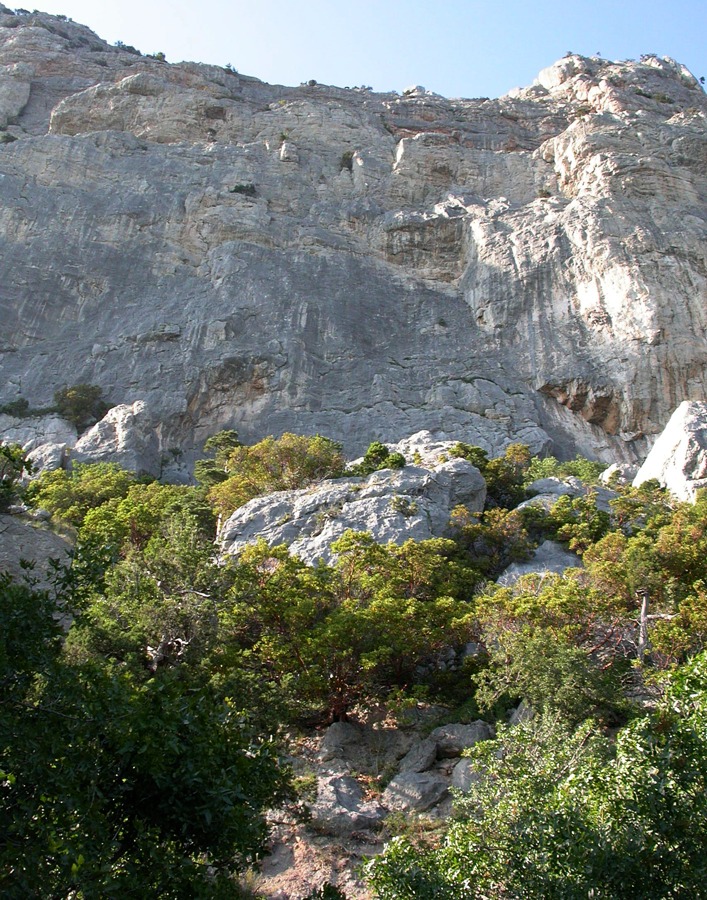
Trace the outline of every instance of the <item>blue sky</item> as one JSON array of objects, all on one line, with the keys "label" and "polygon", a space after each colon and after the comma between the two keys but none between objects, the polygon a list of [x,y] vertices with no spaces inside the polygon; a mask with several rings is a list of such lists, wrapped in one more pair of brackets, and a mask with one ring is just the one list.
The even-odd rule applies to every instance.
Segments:
[{"label": "blue sky", "polygon": [[61,13],[88,26],[110,42],[121,40],[147,53],[164,52],[171,63],[186,59],[223,65],[230,63],[240,72],[271,82],[293,85],[311,79],[341,86],[370,85],[377,91],[399,90],[416,83],[450,97],[499,96],[513,87],[530,84],[539,70],[570,51],[613,59],[637,58],[643,53],[673,56],[699,77],[707,74],[707,3],[703,0],[664,2],[550,0],[491,2],[468,0],[311,0],[297,3],[286,0],[88,0],[39,0],[38,8],[51,13]]}]

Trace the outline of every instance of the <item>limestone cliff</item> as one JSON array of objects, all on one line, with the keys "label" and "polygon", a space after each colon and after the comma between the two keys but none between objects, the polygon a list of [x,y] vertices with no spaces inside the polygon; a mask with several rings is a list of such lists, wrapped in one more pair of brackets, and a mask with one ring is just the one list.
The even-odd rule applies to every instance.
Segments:
[{"label": "limestone cliff", "polygon": [[707,400],[705,321],[707,317],[707,98],[692,74],[670,59],[618,62],[569,56],[542,72],[534,85],[498,99],[447,99],[415,87],[401,96],[319,85],[273,86],[219,67],[185,63],[173,65],[109,45],[86,28],[45,14],[14,14],[0,6],[0,218],[1,264],[0,403],[23,396],[42,406],[63,383],[99,383],[113,403],[146,402],[160,448],[193,447],[218,428],[235,426],[246,440],[285,430],[326,433],[357,453],[373,438],[393,441],[423,428],[497,451],[510,440],[606,458],[639,459],[681,400]]}]

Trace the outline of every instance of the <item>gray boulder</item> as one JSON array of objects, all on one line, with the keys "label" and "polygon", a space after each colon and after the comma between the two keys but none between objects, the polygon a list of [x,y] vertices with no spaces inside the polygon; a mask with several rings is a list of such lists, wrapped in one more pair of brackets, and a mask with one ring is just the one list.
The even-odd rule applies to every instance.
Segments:
[{"label": "gray boulder", "polygon": [[523,699],[516,709],[512,713],[509,719],[509,725],[513,726],[521,724],[529,721],[533,718],[535,714],[533,709],[527,701]]},{"label": "gray boulder", "polygon": [[664,430],[659,436],[633,481],[633,486],[639,486],[650,479],[656,479],[680,500],[695,502],[697,491],[707,486],[707,402],[684,401],[674,412]]},{"label": "gray boulder", "polygon": [[474,746],[477,742],[493,738],[493,731],[490,725],[480,719],[470,724],[450,724],[441,726],[433,730],[429,738],[437,744],[437,754],[439,758],[453,758],[461,755],[464,750]]},{"label": "gray boulder", "polygon": [[414,772],[419,773],[424,772],[430,768],[436,760],[437,754],[437,742],[429,738],[416,743],[400,761],[399,768],[400,773]]},{"label": "gray boulder", "polygon": [[555,477],[550,477],[536,480],[528,486],[528,490],[536,495],[520,504],[519,508],[531,506],[540,506],[549,511],[561,496],[579,497],[590,493],[594,495],[597,508],[606,512],[610,512],[610,501],[617,496],[616,492],[605,487],[585,485],[579,478],[571,476],[563,479]]},{"label": "gray boulder", "polygon": [[76,443],[72,456],[73,462],[115,462],[126,468],[139,473],[158,477],[161,472],[161,458],[154,423],[144,401],[137,401],[131,405],[121,405],[111,408],[103,419],[86,432]]},{"label": "gray boulder", "polygon": [[400,544],[409,539],[419,541],[447,534],[452,509],[461,502],[472,511],[482,511],[486,495],[486,485],[478,469],[465,460],[455,459],[439,463],[432,469],[410,465],[401,469],[376,471],[366,479],[358,477],[333,480],[305,490],[279,492],[252,500],[233,514],[222,527],[220,541],[224,552],[236,555],[247,545],[262,537],[272,546],[283,543],[289,546],[292,553],[309,563],[332,560],[330,545],[348,530],[370,532],[377,541]]},{"label": "gray boulder", "polygon": [[30,562],[33,567],[31,571],[32,577],[37,579],[37,589],[49,589],[51,585],[45,574],[49,559],[57,559],[63,564],[68,564],[72,548],[70,541],[38,523],[23,516],[0,514],[0,571],[8,571],[15,579],[22,579],[27,573],[21,564],[22,559]]},{"label": "gray boulder", "polygon": [[529,560],[511,563],[496,581],[503,586],[509,586],[513,584],[522,576],[532,574],[563,573],[566,569],[581,567],[582,562],[579,556],[568,550],[560,543],[547,540],[536,549],[533,557]]},{"label": "gray boulder", "polygon": [[451,779],[451,787],[456,789],[464,793],[468,792],[473,784],[479,782],[482,777],[478,771],[474,762],[470,759],[462,758],[455,766],[452,772]]},{"label": "gray boulder", "polygon": [[58,415],[54,414],[21,418],[0,414],[0,443],[19,444],[27,454],[33,465],[35,475],[45,470],[62,467],[66,461],[70,450],[77,442],[77,433],[75,427]]},{"label": "gray boulder", "polygon": [[385,811],[378,803],[364,800],[362,788],[354,778],[348,775],[331,775],[319,779],[317,799],[311,808],[312,820],[317,826],[330,833],[340,835],[346,835],[354,831],[375,827],[385,816]]},{"label": "gray boulder", "polygon": [[439,803],[446,795],[448,791],[448,781],[441,775],[431,772],[418,772],[408,771],[400,773],[392,779],[382,796],[382,802],[385,807],[391,810],[418,812],[424,812]]},{"label": "gray boulder", "polygon": [[627,463],[614,463],[604,470],[599,477],[601,482],[606,485],[615,481],[618,485],[628,485],[633,481],[638,472],[638,467]]}]

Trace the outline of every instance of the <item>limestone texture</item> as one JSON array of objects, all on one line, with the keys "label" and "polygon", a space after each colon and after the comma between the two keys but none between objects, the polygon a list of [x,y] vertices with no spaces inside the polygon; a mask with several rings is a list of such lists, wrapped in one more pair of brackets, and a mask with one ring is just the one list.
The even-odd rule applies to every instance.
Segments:
[{"label": "limestone texture", "polygon": [[223,552],[236,556],[246,546],[262,538],[271,546],[286,544],[292,553],[308,563],[330,562],[333,557],[331,545],[348,530],[370,532],[377,542],[402,544],[409,539],[418,541],[448,535],[451,515],[455,505],[464,504],[472,513],[483,510],[486,494],[486,484],[478,469],[464,459],[453,459],[438,464],[431,470],[421,466],[408,465],[401,469],[386,469],[375,472],[366,478],[356,477],[330,480],[306,489],[278,492],[253,499],[233,513],[221,527],[219,538]]},{"label": "limestone texture", "polygon": [[638,486],[654,478],[679,499],[695,503],[697,491],[707,487],[707,403],[683,402],[674,413],[633,480],[633,486]]},{"label": "limestone texture", "polygon": [[287,430],[331,436],[355,456],[375,438],[391,442],[425,428],[441,438],[466,440],[497,454],[512,440],[564,455],[580,452],[610,461],[640,462],[679,402],[706,400],[707,248],[707,99],[698,81],[674,60],[652,56],[621,62],[571,55],[541,72],[536,83],[497,99],[447,99],[416,86],[399,95],[315,84],[274,86],[217,66],[166,62],[109,44],[83,26],[41,13],[17,13],[0,6],[0,253],[3,291],[0,300],[0,404],[24,398],[41,408],[63,384],[96,383],[115,406],[144,402],[158,455],[176,448],[195,456],[207,435],[235,427],[246,442]]}]

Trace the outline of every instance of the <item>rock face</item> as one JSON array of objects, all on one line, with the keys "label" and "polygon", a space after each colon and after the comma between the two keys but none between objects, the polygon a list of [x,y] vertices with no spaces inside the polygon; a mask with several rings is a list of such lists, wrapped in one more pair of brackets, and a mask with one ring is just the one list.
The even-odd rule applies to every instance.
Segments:
[{"label": "rock face", "polygon": [[637,460],[681,400],[705,400],[707,100],[696,78],[672,60],[653,57],[621,63],[571,56],[543,71],[535,85],[498,99],[447,99],[415,87],[402,96],[318,85],[272,86],[218,67],[185,63],[172,65],[109,45],[82,26],[40,13],[17,14],[0,7],[0,129],[0,235],[3,272],[0,403],[26,397],[37,407],[64,383],[94,382],[115,405],[146,401],[160,450],[195,447],[219,428],[236,427],[245,441],[288,430],[340,438],[353,455],[374,439],[393,440],[423,428],[497,452],[514,439],[564,452]]},{"label": "rock face", "polygon": [[707,487],[707,403],[684,402],[675,411],[633,481],[635,487],[651,479],[656,479],[680,500],[694,502],[698,490]]},{"label": "rock face", "polygon": [[[50,589],[51,583],[47,576],[48,561],[53,558],[64,564],[68,563],[72,547],[71,543],[68,539],[55,533],[38,521],[23,516],[0,514],[0,572],[7,572],[19,582],[28,574],[38,590]],[[29,571],[22,566],[22,560],[30,565]]]},{"label": "rock face", "polygon": [[70,449],[74,447],[77,441],[76,429],[62,418],[55,414],[24,418],[18,418],[0,414],[0,442],[22,446],[33,466],[33,470],[38,473],[46,469],[60,468],[67,463]]},{"label": "rock face", "polygon": [[155,425],[150,416],[143,401],[137,401],[131,405],[120,405],[110,409],[105,417],[79,438],[72,453],[72,460],[76,462],[115,462],[130,470],[157,477],[161,474],[161,469]]},{"label": "rock face", "polygon": [[393,542],[399,544],[410,538],[418,541],[447,535],[452,509],[462,503],[473,513],[483,510],[486,494],[486,485],[478,469],[462,458],[438,463],[433,469],[410,465],[398,470],[387,469],[375,472],[366,479],[358,477],[327,481],[308,489],[278,492],[254,499],[236,511],[224,524],[220,533],[221,546],[227,554],[237,554],[247,545],[263,537],[271,546],[286,544],[292,553],[309,563],[332,560],[330,545],[348,530],[370,532],[379,543]]}]

